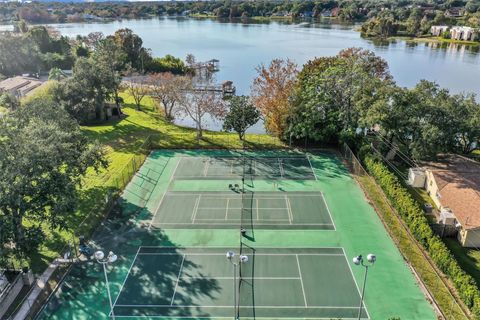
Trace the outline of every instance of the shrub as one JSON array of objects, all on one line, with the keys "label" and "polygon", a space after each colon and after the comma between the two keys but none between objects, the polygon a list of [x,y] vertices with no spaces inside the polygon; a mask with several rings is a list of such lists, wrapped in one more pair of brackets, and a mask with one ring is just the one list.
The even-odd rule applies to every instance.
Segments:
[{"label": "shrub", "polygon": [[389,200],[405,222],[416,239],[426,250],[435,264],[453,283],[460,297],[467,307],[474,313],[477,318],[480,317],[480,292],[473,278],[462,269],[450,251],[439,237],[433,233],[426,219],[420,206],[403,186],[395,175],[389,171],[385,165],[368,154],[364,160],[367,169],[372,175],[383,190]]}]

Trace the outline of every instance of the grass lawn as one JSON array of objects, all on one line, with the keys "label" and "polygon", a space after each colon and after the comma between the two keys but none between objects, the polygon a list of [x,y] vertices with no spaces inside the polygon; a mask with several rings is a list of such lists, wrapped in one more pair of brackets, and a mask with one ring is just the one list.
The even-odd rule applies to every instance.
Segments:
[{"label": "grass lawn", "polygon": [[455,238],[445,238],[444,241],[455,257],[461,266],[463,270],[470,274],[475,280],[478,286],[480,286],[480,251],[475,249],[462,247]]},{"label": "grass lawn", "polygon": [[[113,120],[102,124],[82,127],[83,132],[91,139],[97,141],[105,146],[109,167],[97,173],[92,169],[85,178],[79,190],[80,196],[79,210],[73,215],[69,217],[67,223],[69,229],[61,230],[51,230],[46,224],[44,229],[47,235],[47,239],[38,252],[29,257],[27,261],[35,274],[41,274],[53,259],[63,254],[63,250],[67,244],[77,240],[77,235],[89,235],[95,228],[104,216],[105,196],[109,193],[117,191],[116,180],[123,175],[127,181],[133,174],[133,170],[128,170],[129,161],[135,157],[138,157],[142,146],[149,136],[155,147],[182,148],[240,148],[242,144],[236,133],[214,132],[205,131],[203,140],[199,142],[195,139],[195,130],[188,128],[180,127],[167,122],[158,112],[152,100],[148,98],[143,99],[140,110],[136,110],[132,98],[124,94],[125,103],[123,111],[127,116],[120,120]],[[247,145],[251,147],[274,148],[282,146],[279,140],[267,135],[247,135]],[[143,161],[146,154],[141,157],[139,161]]]}]

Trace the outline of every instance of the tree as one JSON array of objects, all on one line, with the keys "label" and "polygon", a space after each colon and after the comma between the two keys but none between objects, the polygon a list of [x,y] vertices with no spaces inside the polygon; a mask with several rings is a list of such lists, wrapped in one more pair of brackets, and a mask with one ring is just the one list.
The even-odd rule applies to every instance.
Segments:
[{"label": "tree", "polygon": [[62,70],[56,67],[55,67],[51,69],[49,73],[48,79],[51,80],[59,81],[66,78],[67,76]]},{"label": "tree", "polygon": [[145,66],[150,62],[151,58],[150,54],[147,49],[143,48],[143,40],[131,30],[127,28],[123,29],[117,30],[113,36],[115,43],[123,50],[126,55],[126,63],[130,63],[132,67],[136,68],[138,70],[143,72]]},{"label": "tree", "polygon": [[215,119],[222,118],[226,112],[226,107],[221,95],[216,92],[208,90],[209,84],[203,86],[191,87],[183,91],[182,103],[180,105],[180,110],[192,119],[196,126],[197,132],[197,139],[201,139],[203,135],[203,122],[204,118],[207,114]]},{"label": "tree", "polygon": [[253,83],[252,88],[252,100],[254,104],[261,112],[265,120],[265,126],[268,132],[281,138],[286,129],[286,123],[289,112],[289,98],[296,82],[296,77],[298,72],[296,64],[290,60],[274,59],[267,68],[261,64],[256,70],[258,74]]},{"label": "tree", "polygon": [[111,74],[106,65],[100,61],[95,61],[94,59],[78,58],[73,69],[73,76],[55,86],[53,91],[54,99],[58,102],[75,118],[80,122],[85,123],[93,119],[100,120],[104,120],[105,116],[104,111],[105,101],[114,96],[114,92],[118,85],[116,79],[112,79]]},{"label": "tree", "polygon": [[183,76],[176,76],[171,73],[158,73],[150,76],[147,80],[152,98],[158,102],[159,106],[163,108],[163,112],[166,120],[170,122],[174,120],[178,105],[182,100],[184,90],[191,87],[191,78]]},{"label": "tree", "polygon": [[78,200],[77,187],[89,168],[98,169],[105,166],[104,154],[99,145],[90,143],[86,138],[75,121],[58,105],[47,99],[37,99],[29,104],[12,112],[8,116],[0,120],[0,226],[2,233],[0,248],[4,248],[8,244],[19,255],[35,251],[44,239],[43,227],[47,226],[51,229],[65,228],[68,216],[73,214],[77,207]]},{"label": "tree", "polygon": [[298,76],[298,84],[291,98],[291,110],[289,111],[287,136],[282,137],[307,138],[318,142],[329,143],[338,143],[341,138],[353,135],[357,128],[362,125],[363,119],[372,105],[383,99],[385,91],[381,89],[392,84],[387,63],[381,58],[369,51],[356,48],[349,48],[340,52],[337,56],[318,58],[308,62]]},{"label": "tree", "polygon": [[1,93],[0,96],[0,107],[3,107],[12,110],[17,109],[20,105],[20,103],[18,99],[13,95],[9,93]]},{"label": "tree", "polygon": [[250,127],[258,122],[260,118],[260,113],[258,109],[253,105],[248,97],[244,96],[235,96],[230,98],[229,103],[229,111],[226,116],[224,120],[223,129],[227,131],[231,131],[232,130],[238,133],[240,140],[243,140],[245,135],[245,131]]},{"label": "tree", "polygon": [[146,95],[148,94],[149,90],[148,85],[145,78],[141,76],[137,78],[123,83],[123,89],[125,89],[129,95],[131,95],[134,100],[136,107],[137,110],[140,110],[141,106],[141,102]]},{"label": "tree", "polygon": [[167,54],[165,57],[159,58],[153,58],[146,67],[146,71],[150,72],[159,73],[168,72],[179,75],[184,75],[187,71],[187,67],[183,61],[179,58]]},{"label": "tree", "polygon": [[121,79],[120,71],[125,68],[125,60],[126,54],[115,42],[113,38],[109,37],[105,39],[99,39],[96,43],[93,58],[100,67],[101,70],[104,70],[104,77],[107,89],[107,98],[113,98],[118,108],[120,100],[119,94]]}]

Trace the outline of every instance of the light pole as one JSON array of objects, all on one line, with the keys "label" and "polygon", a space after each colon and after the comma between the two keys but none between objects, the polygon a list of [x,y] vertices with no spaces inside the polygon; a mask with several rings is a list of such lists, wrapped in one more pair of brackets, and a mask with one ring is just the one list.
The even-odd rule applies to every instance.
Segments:
[{"label": "light pole", "polygon": [[233,265],[234,281],[234,286],[233,284],[234,292],[234,319],[239,319],[239,294],[237,298],[237,283],[236,279],[237,273],[237,267],[240,263],[244,263],[248,262],[248,256],[244,255],[240,255],[238,259],[239,260],[233,261],[236,256],[236,255],[234,251],[229,251],[225,254],[229,262]]},{"label": "light pole", "polygon": [[106,265],[109,264],[113,263],[117,260],[117,256],[111,251],[109,253],[107,257],[105,257],[105,255],[103,251],[96,251],[95,254],[95,259],[96,259],[98,263],[102,264],[104,272],[106,282],[106,286],[110,305],[110,308],[113,320],[115,320],[115,318],[112,301],[109,285],[106,268]]},{"label": "light pole", "polygon": [[374,264],[376,260],[376,256],[373,254],[368,254],[367,257],[368,264],[365,264],[362,255],[359,255],[353,258],[353,263],[356,265],[360,265],[364,267],[365,267],[365,272],[363,285],[360,302],[358,316],[358,320],[362,319],[361,318],[362,309],[365,291],[367,276],[368,272],[368,268]]}]

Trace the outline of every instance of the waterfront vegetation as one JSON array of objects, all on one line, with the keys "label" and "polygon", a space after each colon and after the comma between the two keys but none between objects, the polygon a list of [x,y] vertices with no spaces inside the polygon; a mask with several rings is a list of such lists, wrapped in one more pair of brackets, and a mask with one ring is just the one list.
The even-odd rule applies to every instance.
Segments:
[{"label": "waterfront vegetation", "polygon": [[430,29],[431,25],[465,26],[480,29],[480,2],[476,0],[448,1],[444,0],[433,3],[424,3],[412,0],[399,2],[392,0],[377,1],[357,0],[353,1],[339,0],[329,1],[289,1],[279,2],[269,1],[249,2],[245,1],[233,2],[228,1],[204,2],[140,3],[65,3],[20,3],[10,2],[4,5],[0,14],[0,19],[6,22],[14,22],[17,30],[21,30],[25,27],[25,23],[57,23],[158,17],[163,16],[188,16],[200,18],[236,19],[246,22],[267,22],[271,19],[278,19],[287,20],[332,18],[344,22],[362,22],[362,34],[367,37],[376,37],[387,38],[391,36],[406,36],[416,38],[430,35]]}]

